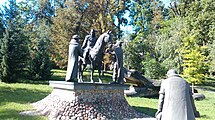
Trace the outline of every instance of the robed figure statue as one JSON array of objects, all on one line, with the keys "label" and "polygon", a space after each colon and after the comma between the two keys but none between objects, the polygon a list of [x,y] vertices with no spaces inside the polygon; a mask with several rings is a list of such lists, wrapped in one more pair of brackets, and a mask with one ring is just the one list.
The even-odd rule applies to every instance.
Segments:
[{"label": "robed figure statue", "polygon": [[78,58],[79,56],[83,57],[81,48],[79,42],[80,37],[78,35],[74,35],[71,40],[69,44],[69,51],[68,60],[67,71],[65,80],[69,82],[77,82],[78,68]]}]

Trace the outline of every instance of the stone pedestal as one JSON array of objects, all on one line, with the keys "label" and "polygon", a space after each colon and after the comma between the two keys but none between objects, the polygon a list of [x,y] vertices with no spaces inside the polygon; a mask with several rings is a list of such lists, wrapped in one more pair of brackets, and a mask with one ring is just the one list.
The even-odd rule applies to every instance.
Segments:
[{"label": "stone pedestal", "polygon": [[36,109],[37,113],[40,113],[40,115],[45,115],[49,116],[49,119],[60,120],[89,120],[96,119],[100,120],[105,119],[114,119],[118,120],[122,119],[141,118],[146,117],[145,115],[136,111],[131,107],[129,105],[126,100],[124,96],[124,89],[129,87],[125,85],[111,84],[89,83],[78,83],[59,81],[49,81],[50,85],[53,89],[52,93],[45,98],[40,101],[32,104]]}]

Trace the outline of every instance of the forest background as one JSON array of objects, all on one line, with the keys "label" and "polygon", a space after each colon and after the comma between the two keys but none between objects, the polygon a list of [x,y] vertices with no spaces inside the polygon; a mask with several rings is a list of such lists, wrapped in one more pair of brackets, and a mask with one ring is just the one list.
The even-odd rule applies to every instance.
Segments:
[{"label": "forest background", "polygon": [[[31,80],[48,79],[52,76],[52,68],[66,69],[68,52],[68,46],[72,35],[77,34],[81,36],[81,43],[92,28],[97,31],[97,37],[107,30],[112,30],[113,41],[120,40],[124,42],[123,48],[124,52],[124,66],[128,69],[134,69],[139,71],[149,78],[154,79],[161,79],[165,77],[165,74],[168,69],[175,68],[185,78],[191,83],[196,84],[203,83],[207,77],[214,77],[215,71],[215,1],[211,0],[187,0],[171,1],[167,8],[160,0],[29,0],[16,2],[16,0],[8,0],[6,5],[1,5],[0,18],[0,80],[3,82],[17,82],[21,78],[27,78]],[[122,26],[132,26],[132,31],[122,29]],[[104,62],[110,63],[111,57],[106,57]],[[129,16],[124,16],[129,13]]]}]

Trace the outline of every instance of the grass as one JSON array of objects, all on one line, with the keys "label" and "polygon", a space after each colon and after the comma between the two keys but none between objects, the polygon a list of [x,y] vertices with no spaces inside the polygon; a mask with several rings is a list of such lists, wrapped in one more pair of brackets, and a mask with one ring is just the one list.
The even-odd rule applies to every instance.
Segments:
[{"label": "grass", "polygon": [[131,106],[138,111],[142,112],[150,116],[154,116],[157,110],[158,99],[156,98],[152,98],[136,97],[126,97],[126,99]]},{"label": "grass", "polygon": [[[65,80],[66,71],[64,70],[60,70],[54,69],[53,71],[52,69],[53,75],[51,78],[51,80],[52,80],[56,81],[54,80],[63,81]],[[101,78],[103,82],[103,83],[107,83],[111,81],[112,81],[112,75],[107,73],[104,73],[104,77],[103,75]],[[84,75],[83,78],[84,82],[90,82],[90,71],[88,70],[87,69],[85,73],[84,71]],[[94,79],[97,83],[98,81],[98,74],[97,70],[95,70],[94,75]]]},{"label": "grass", "polygon": [[[23,80],[21,80],[26,82],[24,83],[8,84],[1,82],[0,83],[0,119],[3,120],[47,120],[47,117],[41,116],[23,116],[19,114],[22,111],[31,110],[32,108],[31,103],[38,101],[42,99],[48,95],[52,90],[52,88],[48,86],[48,81],[29,81]],[[206,99],[202,101],[195,101],[196,106],[201,115],[201,118],[197,118],[197,120],[215,120],[214,111],[215,113],[215,93],[203,90],[197,90],[201,93],[203,93],[206,97]],[[158,98],[154,98],[132,97],[126,97],[127,100],[130,105],[135,109],[148,115],[153,116],[157,110]],[[54,76],[50,79],[53,80],[64,80],[66,74],[65,70],[53,70]],[[105,74],[106,77],[103,77],[103,81],[105,79],[107,80],[103,82],[110,82],[112,78],[110,74]],[[210,88],[210,90],[214,89],[214,85],[209,85],[211,86],[206,88]],[[89,72],[87,72],[83,75],[88,76],[89,76]],[[97,72],[95,75],[98,76]]]},{"label": "grass", "polygon": [[[196,119],[197,120],[215,120],[215,114],[214,116],[215,108],[215,94],[214,92],[210,92],[201,90],[197,90],[200,92],[198,93],[203,93],[206,97],[206,99],[202,101],[195,101],[195,104],[197,109],[200,113],[201,117]],[[127,100],[129,104],[135,108],[135,109],[144,113],[151,116],[154,116],[157,110],[158,100],[158,98],[152,98],[134,97],[126,97]]]},{"label": "grass", "polygon": [[18,114],[22,111],[29,110],[33,109],[31,108],[33,107],[29,104],[38,101],[45,97],[51,92],[51,88],[50,87],[46,85],[34,84],[27,84],[23,83],[11,84],[2,83],[1,81],[0,86],[0,119],[3,120],[39,120],[46,119],[46,117],[38,116],[33,116],[35,117],[29,116],[23,116]]},{"label": "grass", "polygon": [[195,86],[198,88],[199,88],[210,91],[214,91],[215,93],[215,78],[209,78],[209,77],[204,81],[203,82],[203,83],[199,85]]}]

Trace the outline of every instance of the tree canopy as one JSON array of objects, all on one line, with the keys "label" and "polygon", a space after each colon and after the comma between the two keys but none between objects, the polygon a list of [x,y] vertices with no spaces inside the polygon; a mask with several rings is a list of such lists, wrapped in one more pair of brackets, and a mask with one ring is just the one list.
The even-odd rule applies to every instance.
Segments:
[{"label": "tree canopy", "polygon": [[[18,79],[20,75],[31,76],[30,79],[47,79],[52,75],[51,68],[60,68],[65,69],[67,64],[68,45],[72,35],[76,34],[80,35],[82,43],[86,35],[88,35],[91,29],[95,29],[97,38],[105,31],[111,30],[113,35],[113,43],[117,40],[124,41],[123,49],[124,51],[124,65],[129,69],[136,69],[148,77],[155,79],[159,79],[164,77],[167,70],[175,68],[188,79],[191,83],[198,83],[203,82],[202,76],[214,75],[215,71],[215,8],[215,0],[186,1],[188,0],[172,1],[167,9],[160,0],[71,0],[31,0],[18,2],[15,0],[8,0],[8,4],[2,6],[0,12],[0,77],[1,81],[10,82],[14,82]],[[131,25],[135,30],[125,33],[121,26]],[[126,13],[130,16],[125,17]],[[129,23],[128,18],[131,19]]]}]

